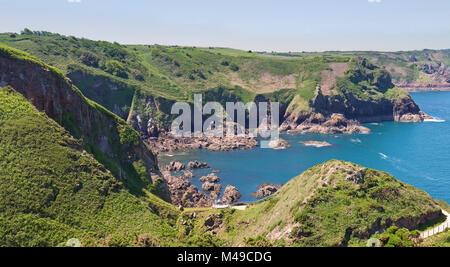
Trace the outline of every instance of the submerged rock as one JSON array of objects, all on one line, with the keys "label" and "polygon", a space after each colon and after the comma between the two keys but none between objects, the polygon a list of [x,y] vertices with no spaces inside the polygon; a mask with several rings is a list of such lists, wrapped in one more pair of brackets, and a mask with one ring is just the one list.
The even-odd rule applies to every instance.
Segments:
[{"label": "submerged rock", "polygon": [[308,142],[304,142],[302,143],[306,146],[311,146],[320,148],[321,147],[328,147],[333,145],[327,142],[311,141],[306,141]]}]

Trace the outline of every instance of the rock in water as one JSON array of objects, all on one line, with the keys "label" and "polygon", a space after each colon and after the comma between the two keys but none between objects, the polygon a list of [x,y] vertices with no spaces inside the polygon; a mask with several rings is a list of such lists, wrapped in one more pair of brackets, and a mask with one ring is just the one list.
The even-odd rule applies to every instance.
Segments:
[{"label": "rock in water", "polygon": [[276,140],[274,140],[269,143],[269,147],[275,150],[282,150],[286,149],[290,147],[290,145],[286,140],[279,138]]},{"label": "rock in water", "polygon": [[202,182],[206,182],[215,183],[220,182],[220,178],[217,175],[213,174],[209,174],[209,175],[201,177],[200,180]]},{"label": "rock in water", "polygon": [[193,169],[209,169],[210,167],[207,163],[203,162],[196,161],[192,162],[189,162],[188,164],[188,168],[192,170]]},{"label": "rock in water", "polygon": [[171,162],[167,167],[166,165],[166,170],[171,171],[172,171],[178,172],[183,170],[187,167],[185,165],[179,162]]},{"label": "rock in water", "polygon": [[238,202],[242,197],[242,196],[235,186],[228,185],[225,190],[224,193],[222,200],[223,203],[226,204],[230,204]]},{"label": "rock in water", "polygon": [[222,189],[222,186],[219,184],[217,184],[209,182],[205,182],[202,186],[202,188],[205,192],[205,193],[209,194],[211,199],[219,199],[220,194]]},{"label": "rock in water", "polygon": [[188,170],[185,170],[184,173],[184,178],[189,179],[193,178],[194,176],[192,172]]}]

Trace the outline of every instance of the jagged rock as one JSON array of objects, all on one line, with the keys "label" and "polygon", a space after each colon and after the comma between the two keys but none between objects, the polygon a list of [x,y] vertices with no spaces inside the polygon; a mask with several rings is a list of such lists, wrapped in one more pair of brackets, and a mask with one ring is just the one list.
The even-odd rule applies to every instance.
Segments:
[{"label": "jagged rock", "polygon": [[208,228],[206,229],[209,231],[211,231],[218,228],[222,225],[223,221],[223,219],[222,221],[223,215],[221,214],[218,214],[214,215],[210,215],[206,218],[204,222],[204,226]]},{"label": "jagged rock", "polygon": [[257,192],[253,193],[252,194],[253,197],[258,198],[262,198],[270,196],[276,193],[281,187],[280,185],[275,185],[266,183],[262,183],[258,188],[259,188]]},{"label": "jagged rock", "polygon": [[208,169],[210,168],[208,164],[204,162],[195,161],[193,162],[189,162],[188,164],[188,168],[192,170],[193,169]]},{"label": "jagged rock", "polygon": [[222,188],[223,187],[219,184],[215,184],[210,182],[205,182],[202,186],[202,188],[205,192],[206,194],[210,195],[210,198],[215,200],[219,198]]},{"label": "jagged rock", "polygon": [[230,204],[238,202],[242,197],[242,196],[235,186],[228,185],[225,190],[222,198],[222,202],[225,204]]},{"label": "jagged rock", "polygon": [[188,170],[185,170],[184,173],[184,178],[189,179],[193,178],[194,176],[192,172]]},{"label": "jagged rock", "polygon": [[171,171],[179,172],[185,169],[186,167],[185,165],[179,162],[170,162],[170,164],[166,166],[166,170]]},{"label": "jagged rock", "polygon": [[220,182],[220,178],[217,175],[213,174],[209,174],[209,175],[201,177],[200,180],[202,182],[206,182],[215,183]]},{"label": "jagged rock", "polygon": [[188,180],[178,176],[172,176],[169,171],[163,172],[163,176],[167,183],[170,194],[171,203],[178,206],[181,205],[184,207],[212,207],[212,201],[203,193],[199,191],[197,187],[191,184]]}]

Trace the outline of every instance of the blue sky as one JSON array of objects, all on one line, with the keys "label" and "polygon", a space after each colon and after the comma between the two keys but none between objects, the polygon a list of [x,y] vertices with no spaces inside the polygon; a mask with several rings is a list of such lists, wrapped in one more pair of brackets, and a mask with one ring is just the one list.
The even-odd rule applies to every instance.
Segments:
[{"label": "blue sky", "polygon": [[267,51],[374,50],[392,51],[430,48],[435,49],[450,48],[450,1],[446,0],[281,0],[228,0],[224,1],[208,0],[166,0],[162,1],[138,0],[0,0],[1,12],[0,32],[18,32],[26,27],[35,30],[43,30],[92,39],[114,41],[126,44],[171,44],[197,46],[216,46]]}]

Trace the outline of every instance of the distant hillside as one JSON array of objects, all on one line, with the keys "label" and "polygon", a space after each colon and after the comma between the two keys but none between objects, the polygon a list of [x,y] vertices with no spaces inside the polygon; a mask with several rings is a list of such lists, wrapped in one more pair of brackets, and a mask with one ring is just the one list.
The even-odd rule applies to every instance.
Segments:
[{"label": "distant hillside", "polygon": [[[363,65],[358,63],[363,55],[347,53],[295,55],[283,55],[259,53],[220,48],[169,47],[156,45],[148,46],[127,46],[100,41],[94,41],[44,32],[35,32],[27,31],[22,34],[0,34],[0,42],[28,52],[47,63],[62,70],[87,97],[97,102],[127,121],[146,138],[158,135],[162,132],[167,131],[174,117],[169,113],[173,103],[180,100],[192,102],[194,92],[202,93],[205,101],[218,101],[222,103],[229,101],[277,101],[281,103],[281,122],[287,121],[289,128],[295,128],[302,124],[329,124],[337,128],[346,126],[349,122],[336,123],[331,117],[333,113],[345,114],[346,119],[355,120],[362,122],[388,120],[422,121],[423,117],[419,109],[408,95],[395,87],[388,72],[369,63]],[[357,113],[353,112],[370,103],[369,107]],[[334,105],[335,101],[348,104],[343,106]],[[315,120],[316,115],[323,116],[325,120]],[[361,76],[354,71],[364,71]]]},{"label": "distant hillside", "polygon": [[380,52],[334,52],[312,53],[272,53],[271,56],[280,56],[290,58],[318,56],[322,56],[326,57],[347,56],[351,57],[358,56],[366,58],[378,65],[383,67],[392,75],[395,85],[410,91],[421,90],[450,90],[450,49],[444,50],[432,50],[426,49],[421,51]]},{"label": "distant hillside", "polygon": [[237,245],[314,246],[365,246],[368,239],[377,233],[382,232],[392,226],[403,227],[410,230],[417,230],[422,224],[432,221],[441,216],[441,206],[424,192],[397,180],[389,174],[346,162],[333,160],[309,169],[283,186],[281,190],[271,197],[251,205],[244,211],[223,211],[221,215],[216,212],[205,213],[194,223],[190,227],[195,228],[194,232],[213,231],[230,244]]}]

